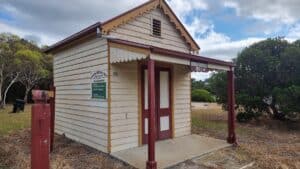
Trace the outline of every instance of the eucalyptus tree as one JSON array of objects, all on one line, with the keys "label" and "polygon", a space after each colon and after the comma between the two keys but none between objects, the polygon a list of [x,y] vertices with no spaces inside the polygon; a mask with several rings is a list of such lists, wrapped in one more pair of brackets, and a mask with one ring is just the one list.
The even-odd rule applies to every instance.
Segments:
[{"label": "eucalyptus tree", "polygon": [[40,79],[48,77],[49,73],[42,61],[43,55],[40,51],[27,49],[23,49],[25,50],[21,50],[16,53],[16,60],[20,66],[20,72],[19,81],[25,86],[25,90],[24,101],[27,102],[29,92],[39,81]]},{"label": "eucalyptus tree", "polygon": [[10,88],[18,79],[20,73],[17,68],[15,64],[15,53],[22,45],[18,42],[20,42],[20,38],[14,35],[7,33],[1,33],[0,36],[0,100],[1,106],[0,106],[2,109],[5,105],[5,101],[7,93]]}]

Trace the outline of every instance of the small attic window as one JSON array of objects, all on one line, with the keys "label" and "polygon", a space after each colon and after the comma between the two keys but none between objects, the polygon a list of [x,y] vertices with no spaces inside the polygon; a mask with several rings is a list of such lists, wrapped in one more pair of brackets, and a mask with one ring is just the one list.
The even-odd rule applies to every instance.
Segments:
[{"label": "small attic window", "polygon": [[154,36],[158,36],[161,37],[161,21],[156,19],[153,19],[152,22],[152,33]]}]

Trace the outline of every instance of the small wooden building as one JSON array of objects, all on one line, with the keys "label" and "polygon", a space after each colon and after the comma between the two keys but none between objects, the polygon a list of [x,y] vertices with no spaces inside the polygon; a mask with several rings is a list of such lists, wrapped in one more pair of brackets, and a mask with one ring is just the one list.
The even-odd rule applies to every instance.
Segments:
[{"label": "small wooden building", "polygon": [[[105,22],[99,22],[49,47],[45,52],[54,54],[54,84],[56,88],[55,123],[55,132],[59,134],[65,134],[67,137],[107,153],[115,152],[149,143],[149,151],[153,151],[154,140],[170,139],[191,134],[191,71],[228,70],[230,106],[234,104],[233,85],[233,63],[203,57],[198,54],[200,48],[164,0],[151,0],[135,8]],[[235,143],[233,112],[232,106],[229,112],[229,125],[229,133],[228,142]],[[153,157],[149,157],[150,161],[154,161]]]}]

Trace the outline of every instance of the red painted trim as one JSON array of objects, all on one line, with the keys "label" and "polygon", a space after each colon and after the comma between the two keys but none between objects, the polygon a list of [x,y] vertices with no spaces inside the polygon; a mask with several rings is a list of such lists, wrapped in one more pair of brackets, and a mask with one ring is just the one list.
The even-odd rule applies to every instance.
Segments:
[{"label": "red painted trim", "polygon": [[228,87],[227,91],[228,95],[228,133],[227,142],[233,144],[237,144],[235,130],[235,110],[234,108],[235,104],[234,79],[234,74],[232,68],[231,70],[227,72],[228,83]]},{"label": "red painted trim", "polygon": [[[157,129],[156,130],[157,134],[156,139],[157,140],[167,139],[172,137],[172,129],[173,131],[172,125],[173,127],[172,120],[173,116],[172,111],[172,73],[171,68],[167,67],[161,67],[157,66],[156,68],[155,66],[156,78],[156,93],[157,97],[156,102],[156,113],[155,111],[156,116],[155,120],[157,125],[156,124]],[[160,102],[159,94],[160,96],[159,87],[159,71],[164,71],[164,70],[169,72],[169,108],[165,109],[159,109]],[[145,87],[144,89],[145,83],[145,79],[144,72],[147,68],[147,65],[142,65],[140,69],[141,71],[141,85],[142,111],[142,144],[147,144],[148,142],[148,135],[144,133],[145,129],[145,118],[149,118],[149,109],[145,111],[145,93],[144,95]],[[160,123],[159,118],[164,115],[168,115],[170,116],[169,121],[170,126],[170,130],[166,131],[160,132]]]},{"label": "red painted trim", "polygon": [[216,64],[216,65],[233,67],[235,65],[231,62],[228,62],[220,60],[210,58],[186,53],[173,50],[166,49],[153,46],[149,45],[142,44],[130,41],[118,39],[108,39],[109,42],[125,45],[126,45],[139,48],[146,49],[150,50],[153,54],[154,53],[165,55],[182,59],[186,59],[192,61],[204,63]]},{"label": "red painted trim", "polygon": [[148,66],[142,65],[140,71],[141,69],[141,86],[142,84],[141,88],[142,92],[141,90],[142,102],[142,144],[147,144],[148,142],[148,135],[145,134],[145,118],[148,118],[149,117],[148,110],[145,110],[145,91],[144,93],[145,89],[145,74],[144,72],[147,67]]},{"label": "red painted trim", "polygon": [[155,61],[153,60],[148,60],[148,88],[149,114],[148,133],[148,160],[146,163],[147,168],[151,169],[155,169],[157,168],[157,164],[155,160],[155,142],[156,134],[155,115],[155,105],[156,101],[155,84]]},{"label": "red painted trim", "polygon": [[[171,90],[171,72],[170,68],[157,67],[156,70],[157,77],[156,82],[157,103],[157,111],[156,109],[157,115],[157,126],[158,140],[161,140],[171,138],[172,134],[172,114],[171,109],[172,111],[171,98],[172,95]],[[168,78],[169,84],[169,108],[160,108],[160,74],[158,74],[162,71],[167,71],[169,74],[169,80]],[[160,117],[162,117],[163,116],[169,116],[169,125],[170,129],[166,131],[160,131]]]}]

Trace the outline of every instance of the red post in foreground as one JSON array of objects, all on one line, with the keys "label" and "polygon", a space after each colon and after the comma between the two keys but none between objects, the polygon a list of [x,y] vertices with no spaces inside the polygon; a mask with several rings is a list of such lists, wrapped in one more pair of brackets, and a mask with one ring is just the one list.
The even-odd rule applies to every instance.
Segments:
[{"label": "red post in foreground", "polygon": [[50,152],[52,152],[53,151],[54,137],[55,115],[55,97],[56,89],[53,84],[51,84],[50,89],[50,95],[49,93],[50,101],[49,99],[50,107],[50,113],[51,111],[50,120]]},{"label": "red post in foreground", "polygon": [[155,61],[153,60],[148,60],[148,90],[149,110],[149,114],[148,133],[148,160],[146,164],[146,168],[149,169],[155,169],[157,168],[157,164],[155,160],[155,144],[156,136],[155,117],[155,72]]},{"label": "red post in foreground", "polygon": [[45,91],[37,90],[33,90],[32,92],[32,96],[35,103],[32,106],[32,117],[31,138],[31,169],[49,169],[49,159],[50,137],[50,105],[46,103],[48,99],[47,92]]},{"label": "red post in foreground", "polygon": [[234,81],[234,77],[233,68],[231,68],[230,71],[227,72],[228,84],[228,91],[227,89],[228,97],[228,135],[227,142],[231,144],[237,144],[236,140],[235,127],[235,107],[234,109],[235,103],[235,96]]}]

